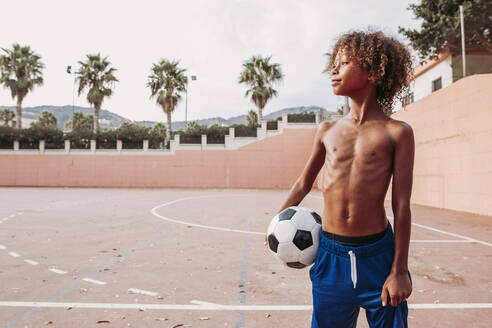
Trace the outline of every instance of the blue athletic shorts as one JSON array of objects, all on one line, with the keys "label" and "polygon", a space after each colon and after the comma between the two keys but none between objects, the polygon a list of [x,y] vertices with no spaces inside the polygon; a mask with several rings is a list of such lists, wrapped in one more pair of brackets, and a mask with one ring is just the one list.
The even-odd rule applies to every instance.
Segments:
[{"label": "blue athletic shorts", "polygon": [[[390,272],[394,255],[394,237],[392,228],[389,222],[385,235],[379,240],[374,243],[358,247],[345,246],[335,242],[326,237],[320,228],[320,247],[314,264],[310,269],[310,278],[312,282],[313,310],[311,328],[347,328],[356,327],[360,306],[366,310],[366,316],[370,327],[407,327],[408,308],[406,300],[394,307],[387,303],[386,308],[382,306],[381,294],[383,285]],[[408,274],[411,280],[410,271]]]}]

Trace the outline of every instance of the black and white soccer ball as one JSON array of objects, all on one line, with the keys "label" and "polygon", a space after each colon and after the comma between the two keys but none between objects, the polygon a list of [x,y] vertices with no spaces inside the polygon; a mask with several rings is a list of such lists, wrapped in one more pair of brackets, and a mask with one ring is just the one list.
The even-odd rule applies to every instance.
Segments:
[{"label": "black and white soccer ball", "polygon": [[269,248],[274,256],[283,263],[292,268],[303,268],[314,263],[318,251],[319,243],[319,236],[321,225],[321,217],[314,211],[304,207],[292,206],[275,215],[267,229],[267,236]]}]

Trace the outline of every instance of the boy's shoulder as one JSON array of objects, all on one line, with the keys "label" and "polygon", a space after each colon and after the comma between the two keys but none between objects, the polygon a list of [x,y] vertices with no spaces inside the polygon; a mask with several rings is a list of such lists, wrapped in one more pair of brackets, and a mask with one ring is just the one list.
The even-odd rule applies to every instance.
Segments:
[{"label": "boy's shoulder", "polygon": [[389,132],[392,138],[394,143],[400,142],[399,141],[403,138],[413,138],[413,130],[409,123],[403,121],[390,118],[387,123],[388,132]]},{"label": "boy's shoulder", "polygon": [[389,128],[396,131],[394,132],[399,132],[412,131],[412,128],[409,123],[406,122],[401,120],[398,120],[391,118],[388,121],[388,128]]},{"label": "boy's shoulder", "polygon": [[318,128],[321,130],[325,130],[328,129],[334,125],[337,121],[324,120],[319,124]]},{"label": "boy's shoulder", "polygon": [[325,133],[334,125],[336,124],[336,121],[333,121],[326,120],[322,121],[318,124],[316,133],[321,137]]}]

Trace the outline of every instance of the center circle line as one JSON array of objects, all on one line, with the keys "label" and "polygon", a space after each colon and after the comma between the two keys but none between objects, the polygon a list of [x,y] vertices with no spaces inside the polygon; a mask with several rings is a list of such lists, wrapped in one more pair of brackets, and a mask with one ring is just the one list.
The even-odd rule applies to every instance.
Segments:
[{"label": "center circle line", "polygon": [[257,235],[265,235],[265,232],[261,232],[249,231],[237,229],[232,229],[220,227],[205,225],[198,224],[175,219],[164,216],[157,213],[158,209],[178,202],[186,200],[197,199],[211,197],[217,197],[217,195],[205,195],[201,196],[196,196],[186,197],[178,199],[158,205],[151,209],[151,213],[155,216],[163,220],[179,224],[207,229],[220,231],[231,232],[243,233]]}]

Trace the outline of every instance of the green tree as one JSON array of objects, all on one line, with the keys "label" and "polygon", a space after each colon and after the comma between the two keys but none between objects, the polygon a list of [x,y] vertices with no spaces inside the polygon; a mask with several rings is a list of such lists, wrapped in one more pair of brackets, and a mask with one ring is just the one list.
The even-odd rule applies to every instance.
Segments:
[{"label": "green tree", "polygon": [[77,81],[79,85],[78,90],[79,97],[83,91],[87,88],[87,101],[94,106],[94,119],[93,132],[96,133],[99,129],[99,112],[102,104],[105,97],[110,97],[113,92],[114,83],[119,81],[113,74],[118,70],[114,67],[110,67],[111,63],[107,59],[108,57],[101,58],[100,53],[93,55],[86,55],[86,62],[80,61],[78,62],[81,66],[79,70],[75,72]]},{"label": "green tree", "polygon": [[44,64],[40,61],[41,57],[37,54],[28,46],[21,46],[18,44],[13,44],[13,48],[9,49],[1,48],[7,54],[3,55],[0,55],[0,83],[10,90],[12,98],[17,98],[16,121],[16,129],[22,129],[22,102],[28,93],[28,92],[33,90],[34,86],[43,84],[42,71]]},{"label": "green tree", "polygon": [[344,115],[345,113],[344,114],[345,110],[345,106],[341,105],[337,108],[336,114],[337,113],[339,115]]},{"label": "green tree", "polygon": [[119,138],[125,141],[140,141],[148,139],[149,133],[151,128],[139,124],[135,122],[126,121],[121,124],[119,128],[115,129]]},{"label": "green tree", "polygon": [[39,127],[56,129],[57,128],[58,120],[56,116],[50,111],[46,110],[43,110],[35,121],[31,123],[32,128],[33,127]]},{"label": "green tree", "polygon": [[[94,116],[91,114],[84,115],[82,112],[74,112],[73,117],[74,124],[73,125],[73,131],[90,130],[88,131],[93,130]],[[71,120],[73,119],[69,119],[65,124],[65,130],[66,130],[70,129],[71,125]]]},{"label": "green tree", "polygon": [[181,93],[185,91],[187,87],[188,80],[185,74],[186,69],[178,68],[179,61],[170,61],[166,59],[162,59],[158,63],[154,63],[151,69],[152,73],[148,77],[147,87],[151,88],[151,98],[156,96],[156,101],[162,108],[167,117],[168,128],[166,131],[166,140],[170,140],[172,131],[171,122],[171,115],[175,108],[181,98]]},{"label": "green tree", "polygon": [[199,130],[201,126],[195,121],[189,121],[187,124],[185,131],[187,133],[193,133],[195,131]]},{"label": "green tree", "polygon": [[412,47],[419,52],[421,59],[425,59],[428,57],[434,58],[440,53],[447,49],[454,54],[461,53],[461,36],[460,13],[459,6],[463,5],[465,33],[465,46],[467,50],[486,50],[492,53],[492,2],[488,0],[421,0],[420,4],[410,4],[408,10],[412,10],[417,20],[421,18],[422,22],[420,31],[413,29],[406,29],[400,26],[398,31],[409,39]]},{"label": "green tree", "polygon": [[254,127],[259,125],[258,122],[258,117],[255,111],[254,110],[250,110],[248,113],[247,117],[246,115],[247,125],[250,127]]},{"label": "green tree", "polygon": [[15,113],[11,110],[7,108],[0,110],[0,123],[4,126],[8,126],[15,127]]},{"label": "green tree", "polygon": [[150,134],[153,138],[160,139],[164,140],[166,136],[166,128],[164,124],[160,122],[156,124],[155,124],[151,130],[150,129]]},{"label": "green tree", "polygon": [[245,97],[251,96],[251,99],[258,109],[258,124],[260,124],[263,119],[262,111],[266,104],[273,96],[277,96],[278,92],[271,86],[282,81],[283,76],[281,71],[280,64],[274,63],[270,63],[271,57],[252,56],[252,57],[243,63],[243,70],[240,75],[239,83],[245,83],[250,87],[246,92]]}]

